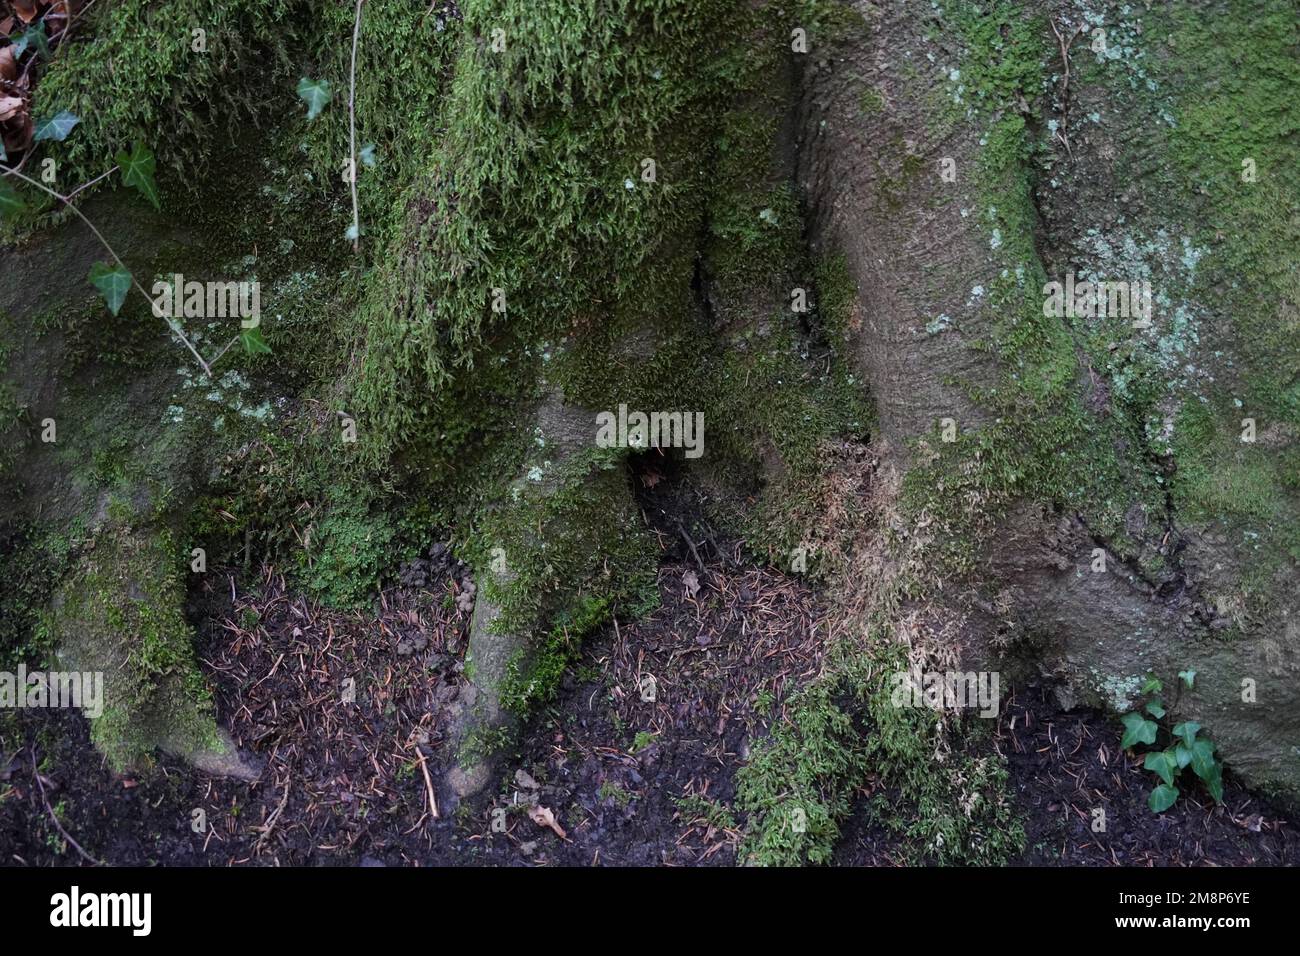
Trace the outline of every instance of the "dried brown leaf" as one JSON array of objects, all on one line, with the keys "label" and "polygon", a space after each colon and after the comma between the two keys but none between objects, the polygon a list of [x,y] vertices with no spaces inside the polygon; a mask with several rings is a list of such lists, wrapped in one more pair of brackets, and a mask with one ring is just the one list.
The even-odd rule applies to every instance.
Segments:
[{"label": "dried brown leaf", "polygon": [[700,589],[700,584],[697,574],[692,570],[687,570],[683,575],[683,584],[687,595],[691,598],[695,598]]},{"label": "dried brown leaf", "polygon": [[25,151],[30,144],[34,133],[34,125],[30,114],[20,114],[12,119],[3,131],[4,144],[7,151],[11,153]]},{"label": "dried brown leaf", "polygon": [[38,14],[37,5],[35,0],[12,0],[12,5],[16,14],[24,23],[29,24],[36,18]]}]

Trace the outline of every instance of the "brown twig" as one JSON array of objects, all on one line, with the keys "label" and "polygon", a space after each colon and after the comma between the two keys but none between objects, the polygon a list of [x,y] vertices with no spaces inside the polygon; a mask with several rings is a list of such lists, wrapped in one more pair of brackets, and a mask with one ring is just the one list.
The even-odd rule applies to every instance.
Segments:
[{"label": "brown twig", "polygon": [[256,844],[255,850],[261,847],[269,837],[277,822],[287,803],[290,791],[289,783],[286,781],[284,793],[278,805],[269,817],[262,828],[262,832]]},{"label": "brown twig", "polygon": [[1069,107],[1069,88],[1071,73],[1069,50],[1075,40],[1081,34],[1081,28],[1076,28],[1067,42],[1058,29],[1054,18],[1049,21],[1059,43],[1063,64],[1063,81],[1061,94],[1062,108],[1061,128],[1054,134],[1063,144],[1072,159],[1072,149],[1068,139]]},{"label": "brown twig", "polygon": [[696,545],[686,530],[682,522],[678,518],[675,522],[681,536],[687,544],[691,554],[700,571],[704,572],[704,564],[698,552]]},{"label": "brown twig", "polygon": [[37,783],[41,798],[44,806],[55,826],[64,839],[77,851],[82,858],[96,866],[103,866],[102,862],[89,854],[68,832],[57,818],[46,797],[42,779],[36,764],[35,751],[34,746],[31,750],[31,758],[33,775]]},{"label": "brown twig", "polygon": [[429,804],[431,816],[435,819],[439,819],[439,814],[434,791],[425,756],[418,743],[416,746],[416,752],[424,778]]}]

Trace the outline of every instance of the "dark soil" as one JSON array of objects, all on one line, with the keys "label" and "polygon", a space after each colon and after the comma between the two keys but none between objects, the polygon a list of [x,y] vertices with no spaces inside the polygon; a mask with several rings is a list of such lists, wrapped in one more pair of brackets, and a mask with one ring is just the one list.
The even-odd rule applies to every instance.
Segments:
[{"label": "dark soil", "polygon": [[[1178,784],[1182,793],[1175,806],[1157,815],[1146,805],[1156,777],[1119,747],[1120,725],[1113,717],[1091,711],[1062,713],[1044,688],[1032,688],[1010,699],[1000,722],[1000,748],[1008,759],[1018,806],[1025,816],[1027,847],[1021,864],[1083,866],[1300,865],[1300,828],[1293,813],[1249,793],[1230,773],[1225,774],[1224,805],[1218,806],[1188,770]],[[1105,810],[1105,832],[1093,832],[1094,810]]]},{"label": "dark soil", "polygon": [[[743,824],[730,813],[735,774],[790,692],[818,669],[826,622],[814,592],[794,578],[741,563],[739,547],[716,534],[666,463],[644,466],[634,476],[646,521],[661,539],[660,609],[637,623],[615,623],[590,640],[554,702],[531,721],[514,756],[501,764],[499,788],[450,812],[439,786],[447,762],[449,710],[460,692],[470,610],[468,573],[440,546],[400,571],[399,581],[366,613],[325,609],[294,593],[269,569],[253,582],[218,573],[191,609],[220,719],[243,750],[264,764],[257,784],[211,778],[168,756],[133,774],[112,774],[89,742],[87,722],[79,713],[19,710],[0,714],[0,856],[7,864],[266,865],[734,865]],[[1045,689],[1030,689],[1006,702],[994,740],[1009,764],[1012,792],[1028,835],[1022,865],[1191,865],[1292,864],[1300,862],[1300,832],[1293,818],[1244,790],[1228,775],[1222,808],[1192,785],[1170,811],[1156,816],[1146,806],[1151,776],[1119,749],[1119,723],[1093,712],[1061,713]],[[898,865],[913,857],[895,835],[868,817],[865,808],[847,823],[835,861],[842,865]],[[1106,809],[1106,832],[1092,831],[1095,808]]]},{"label": "dark soil", "polygon": [[[1026,847],[1015,866],[1231,866],[1300,864],[1300,827],[1293,809],[1279,806],[1248,791],[1229,773],[1225,774],[1224,805],[1218,806],[1188,771],[1178,783],[1182,793],[1176,805],[1155,815],[1146,805],[1155,777],[1118,746],[1123,729],[1114,717],[1088,710],[1062,712],[1046,686],[1022,689],[1005,703],[997,724],[996,746],[1008,761],[1010,793],[1025,828]],[[871,817],[864,802],[846,827],[835,861],[842,865],[899,865],[903,859],[896,837]],[[1104,831],[1093,827],[1103,823],[1096,810],[1104,810]]]},{"label": "dark soil", "polygon": [[[4,716],[0,729],[0,839],[6,863],[46,865],[84,862],[69,836],[92,858],[113,864],[236,865],[589,864],[733,864],[739,833],[724,806],[732,797],[734,774],[790,689],[818,665],[820,612],[808,587],[775,571],[744,567],[663,477],[672,465],[665,461],[636,473],[645,516],[663,547],[659,609],[638,623],[613,625],[589,642],[554,703],[533,719],[514,758],[502,765],[501,788],[448,814],[438,786],[450,756],[443,747],[449,708],[460,693],[470,605],[462,599],[469,577],[443,550],[400,571],[401,585],[382,593],[372,613],[331,611],[286,590],[283,578],[270,570],[241,587],[236,573],[220,574],[190,610],[200,625],[199,650],[216,695],[217,714],[242,750],[264,764],[257,784],[209,777],[168,756],[134,774],[112,774],[89,742],[87,724],[78,713],[16,711]],[[535,821],[546,810],[565,834]]]}]

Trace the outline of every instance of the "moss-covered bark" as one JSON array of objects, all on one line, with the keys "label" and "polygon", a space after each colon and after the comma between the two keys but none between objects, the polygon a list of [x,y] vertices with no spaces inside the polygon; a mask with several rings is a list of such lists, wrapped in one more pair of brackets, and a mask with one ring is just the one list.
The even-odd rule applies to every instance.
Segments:
[{"label": "moss-covered bark", "polygon": [[[655,557],[627,481],[628,449],[596,448],[596,414],[620,407],[705,413],[705,456],[689,465],[757,555],[822,574],[840,601],[836,652],[750,766],[740,792],[756,862],[823,860],[868,768],[884,775],[904,806],[891,819],[938,859],[996,861],[1014,841],[997,765],[953,720],[892,708],[880,681],[899,666],[963,661],[1046,670],[1075,696],[1113,700],[1142,675],[1196,666],[1203,681],[1182,705],[1214,733],[1230,763],[1254,780],[1293,789],[1297,445],[1296,33],[1294,7],[1279,0],[1186,0],[1148,11],[1106,1],[1077,8],[1048,0],[750,3],[733,0],[471,0],[456,7],[372,0],[361,28],[357,122],[380,162],[360,175],[362,254],[341,242],[348,221],[346,88],[353,5],[173,0],[99,7],[41,80],[40,105],[84,116],[72,139],[45,146],[69,182],[97,176],[115,148],[142,137],[164,158],[163,196],[193,227],[172,246],[131,252],[132,266],[261,279],[273,358],[240,359],[210,380],[174,371],[166,333],[137,306],[128,342],[153,334],[138,354],[100,330],[77,298],[59,298],[45,329],[6,303],[4,360],[49,372],[45,385],[12,373],[0,413],[31,454],[6,460],[35,490],[7,529],[24,566],[70,568],[56,622],[100,634],[97,655],[148,662],[121,701],[194,689],[176,714],[200,712],[174,575],[142,604],[131,581],[201,544],[223,560],[273,559],[325,600],[360,605],[433,527],[451,535],[479,581],[469,672],[479,695],[461,716],[461,793],[487,782],[486,762],[514,722],[551,693],[581,636],[611,616],[643,611]],[[1067,271],[1158,286],[1152,329],[1111,318],[1045,315],[1043,286]],[[64,488],[98,555],[37,527],[44,475]],[[34,422],[56,405],[94,426],[65,458],[35,448]],[[335,103],[309,124],[290,90],[301,74],[331,81]],[[91,349],[105,407],[88,411],[60,373],[83,368],[79,348]],[[1106,30],[1109,47],[1074,36],[1069,86],[1053,28]],[[26,588],[11,645],[28,649],[31,611],[57,588]],[[81,235],[60,286],[76,284],[95,251]],[[215,131],[253,118],[265,129],[218,150]],[[121,716],[114,740],[133,739],[144,707]],[[1263,689],[1253,710],[1238,703],[1242,677]],[[130,514],[95,517],[100,502],[131,502]],[[118,467],[126,449],[144,449],[143,466]],[[193,329],[213,345],[225,329]],[[792,807],[812,826],[789,829]]]}]

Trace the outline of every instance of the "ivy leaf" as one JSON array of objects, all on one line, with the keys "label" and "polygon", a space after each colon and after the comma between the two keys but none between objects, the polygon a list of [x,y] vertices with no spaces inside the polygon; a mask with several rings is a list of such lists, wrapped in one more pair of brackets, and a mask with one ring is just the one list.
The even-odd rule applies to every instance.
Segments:
[{"label": "ivy leaf", "polygon": [[299,82],[297,88],[298,96],[306,102],[308,107],[307,120],[314,120],[323,110],[330,100],[331,94],[330,84],[328,80],[313,80],[307,77],[302,77]]},{"label": "ivy leaf", "polygon": [[1128,749],[1136,743],[1152,744],[1156,741],[1157,725],[1153,721],[1147,720],[1138,712],[1130,712],[1122,715],[1121,720],[1126,728],[1121,744],[1121,749]]},{"label": "ivy leaf", "polygon": [[110,310],[114,316],[118,314],[132,284],[131,274],[121,265],[109,266],[102,262],[96,262],[89,272],[89,280],[102,294]]},{"label": "ivy leaf", "polygon": [[21,57],[26,51],[30,45],[34,45],[40,55],[47,59],[50,57],[50,49],[48,43],[48,38],[43,19],[11,39],[11,49],[15,58]]},{"label": "ivy leaf", "polygon": [[375,152],[376,146],[373,143],[364,145],[359,152],[359,157],[363,165],[369,168],[374,168],[377,163]]},{"label": "ivy leaf", "polygon": [[126,186],[137,189],[156,209],[160,209],[159,195],[155,179],[156,161],[154,153],[138,141],[130,154],[124,151],[117,153],[115,160],[122,173],[123,181]]},{"label": "ivy leaf", "polygon": [[1189,669],[1184,671],[1180,671],[1178,675],[1184,682],[1188,689],[1192,689],[1194,685],[1194,681],[1197,673],[1195,669]]},{"label": "ivy leaf", "polygon": [[273,352],[264,340],[259,325],[251,328],[243,329],[240,334],[240,342],[247,355],[266,354]]},{"label": "ivy leaf", "polygon": [[1222,767],[1216,761],[1213,771],[1207,776],[1202,778],[1204,781],[1208,790],[1217,803],[1223,804],[1223,796]]},{"label": "ivy leaf", "polygon": [[0,214],[9,215],[14,215],[23,209],[25,204],[17,192],[4,180],[0,178]]},{"label": "ivy leaf", "polygon": [[1194,746],[1197,732],[1202,728],[1200,724],[1194,721],[1186,721],[1175,726],[1172,731],[1175,736],[1182,738],[1189,747]]},{"label": "ivy leaf", "polygon": [[1172,786],[1177,768],[1177,758],[1170,750],[1160,752],[1152,752],[1147,754],[1144,761],[1144,768],[1155,773],[1167,784]]},{"label": "ivy leaf", "polygon": [[1179,769],[1182,770],[1190,764],[1193,758],[1192,749],[1184,743],[1180,742],[1176,744],[1175,755]]},{"label": "ivy leaf", "polygon": [[40,121],[36,124],[33,142],[48,140],[63,141],[80,121],[79,117],[66,110],[64,110],[52,117]]},{"label": "ivy leaf", "polygon": [[1207,782],[1219,771],[1219,765],[1214,755],[1214,744],[1207,740],[1198,740],[1189,745],[1192,756],[1191,765],[1196,775]]},{"label": "ivy leaf", "polygon": [[1157,693],[1161,692],[1163,688],[1162,682],[1157,678],[1153,676],[1149,676],[1141,691],[1142,694]]},{"label": "ivy leaf", "polygon": [[1164,718],[1166,711],[1161,700],[1156,699],[1151,701],[1146,705],[1145,710],[1157,719]]},{"label": "ivy leaf", "polygon": [[1148,801],[1149,808],[1154,812],[1159,813],[1163,812],[1172,806],[1178,798],[1179,790],[1174,786],[1167,784],[1161,784],[1152,791]]}]

